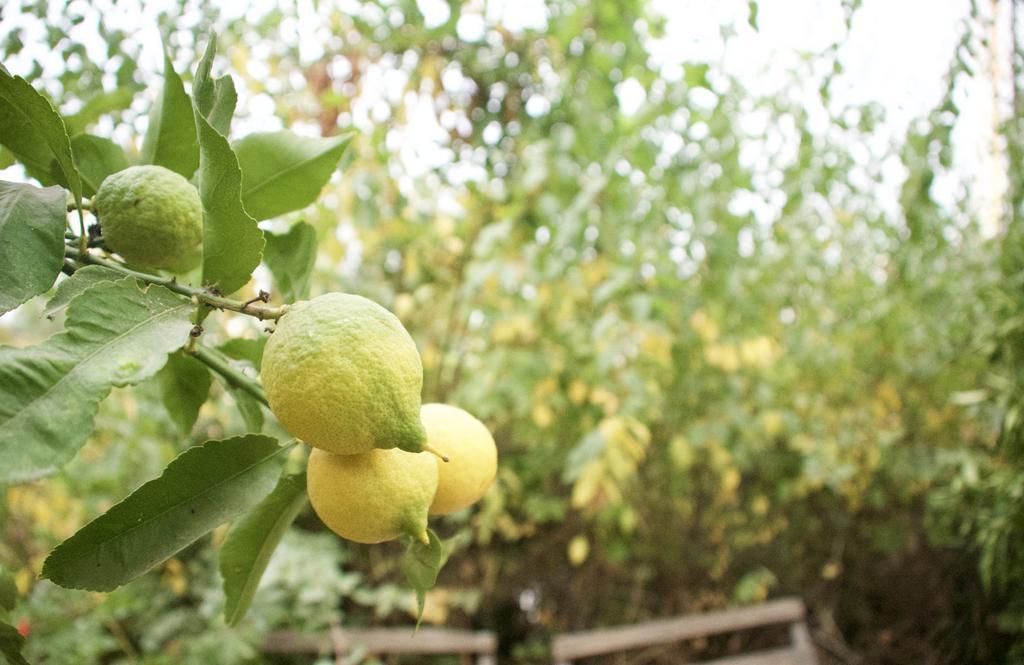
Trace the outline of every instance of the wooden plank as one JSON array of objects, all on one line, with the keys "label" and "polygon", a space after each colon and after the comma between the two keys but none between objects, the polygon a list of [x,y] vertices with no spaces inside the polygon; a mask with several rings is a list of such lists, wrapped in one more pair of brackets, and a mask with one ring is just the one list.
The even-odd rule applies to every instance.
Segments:
[{"label": "wooden plank", "polygon": [[801,654],[794,647],[756,651],[751,653],[695,663],[692,665],[801,665]]},{"label": "wooden plank", "polygon": [[812,642],[806,622],[797,622],[792,625],[790,629],[791,640],[798,655],[797,661],[797,665],[817,665],[817,656]]},{"label": "wooden plank", "polygon": [[493,633],[484,631],[476,632],[429,628],[422,628],[413,636],[413,628],[342,630],[335,641],[329,633],[307,634],[290,631],[275,631],[269,634],[263,645],[263,651],[267,653],[330,653],[336,650],[346,651],[356,646],[364,647],[372,654],[494,654],[497,649],[497,638]]},{"label": "wooden plank", "polygon": [[612,653],[642,647],[747,629],[762,626],[803,621],[805,610],[802,601],[795,598],[786,598],[750,607],[690,615],[622,627],[584,631],[556,636],[552,642],[552,656],[556,662]]}]

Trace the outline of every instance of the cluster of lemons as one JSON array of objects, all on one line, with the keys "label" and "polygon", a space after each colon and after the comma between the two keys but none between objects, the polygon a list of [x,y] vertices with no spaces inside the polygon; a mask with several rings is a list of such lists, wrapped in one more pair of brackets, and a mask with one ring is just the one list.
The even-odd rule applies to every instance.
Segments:
[{"label": "cluster of lemons", "polygon": [[372,301],[351,294],[331,293],[293,305],[278,324],[263,353],[261,378],[271,409],[288,431],[313,446],[307,466],[308,495],[313,508],[327,526],[343,537],[360,543],[378,543],[407,534],[427,543],[427,514],[448,514],[476,502],[495,478],[497,459],[496,446],[486,427],[466,411],[446,404],[420,404],[423,372],[420,358],[412,339],[395,315]]},{"label": "cluster of lemons", "polygon": [[[493,438],[482,423],[461,408],[443,404],[421,404],[422,364],[415,344],[396,316],[376,303],[355,295],[331,293],[292,305],[279,322],[264,351],[261,378],[272,412],[289,432],[313,447],[307,466],[308,492],[312,507],[328,527],[344,538],[363,543],[379,543],[407,534],[427,544],[427,514],[449,514],[479,500],[496,475],[497,453]],[[106,245],[132,264],[175,270],[197,265],[202,239],[202,206],[197,190],[187,179],[161,166],[134,166],[106,177],[93,200]]]}]

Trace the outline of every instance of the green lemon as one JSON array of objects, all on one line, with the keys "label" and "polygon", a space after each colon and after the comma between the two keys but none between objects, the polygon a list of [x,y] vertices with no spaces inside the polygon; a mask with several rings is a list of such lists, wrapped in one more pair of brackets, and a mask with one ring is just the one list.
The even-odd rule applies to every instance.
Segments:
[{"label": "green lemon", "polygon": [[491,434],[481,422],[464,410],[447,404],[424,404],[421,410],[421,418],[427,433],[428,445],[438,453],[447,457],[449,461],[438,463],[439,473],[438,487],[429,510],[430,514],[447,514],[471,505],[480,499],[495,477],[497,468],[497,450]]},{"label": "green lemon", "polygon": [[394,447],[413,452],[422,451],[427,438],[419,416],[423,375],[421,360],[414,342],[397,317],[376,303],[356,295],[332,293],[292,305],[280,320],[263,353],[261,378],[272,412],[290,433],[313,446],[337,454],[353,454]]},{"label": "green lemon", "polygon": [[316,513],[329,528],[342,537],[357,542],[371,544],[394,539],[402,535],[409,535],[425,543],[429,542],[426,532],[429,506],[438,484],[437,461],[428,453],[411,453],[392,448],[351,455],[335,455],[319,449],[312,450],[307,463],[307,485],[310,502]]},{"label": "green lemon", "polygon": [[94,199],[94,209],[100,221],[104,243],[130,263],[154,268],[179,269],[197,261],[202,237],[203,211],[198,191],[190,182],[180,175],[161,166],[146,165],[130,167],[112,174],[103,180]]}]

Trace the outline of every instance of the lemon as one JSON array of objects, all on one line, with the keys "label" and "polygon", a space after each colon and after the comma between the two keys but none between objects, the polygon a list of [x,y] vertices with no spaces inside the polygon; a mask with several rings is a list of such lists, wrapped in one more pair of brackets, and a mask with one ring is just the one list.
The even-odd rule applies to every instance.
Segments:
[{"label": "lemon", "polygon": [[397,318],[378,304],[359,296],[337,293],[331,293],[292,305],[280,320],[263,353],[261,378],[272,412],[290,433],[313,446],[337,454],[358,454],[377,448],[398,448],[413,452],[421,452],[427,437],[419,418],[420,398],[423,377],[421,361],[414,342]]},{"label": "lemon", "polygon": [[428,445],[449,459],[448,463],[438,462],[439,476],[438,487],[429,510],[430,514],[447,514],[468,506],[480,499],[495,477],[497,466],[497,450],[491,434],[483,424],[469,413],[457,407],[445,404],[424,404],[421,410],[421,418],[427,433]]},{"label": "lemon", "polygon": [[94,209],[100,221],[104,243],[130,263],[156,268],[177,269],[184,265],[197,262],[202,236],[203,210],[197,189],[182,176],[161,166],[146,165],[130,167],[110,175],[103,180],[94,199]]},{"label": "lemon", "polygon": [[392,448],[384,450],[376,449],[357,455],[335,455],[319,449],[312,450],[307,463],[307,485],[310,502],[316,513],[329,528],[342,537],[357,542],[371,544],[394,539],[402,535],[410,535],[425,543],[429,542],[426,531],[429,506],[438,484],[438,473],[436,459],[428,453],[411,453]]}]

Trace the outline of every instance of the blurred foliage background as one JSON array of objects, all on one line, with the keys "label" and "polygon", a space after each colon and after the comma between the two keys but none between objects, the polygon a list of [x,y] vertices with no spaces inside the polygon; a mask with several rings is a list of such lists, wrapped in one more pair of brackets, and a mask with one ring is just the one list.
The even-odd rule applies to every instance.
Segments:
[{"label": "blurred foliage background", "polygon": [[[987,229],[970,187],[953,185],[958,89],[1003,55],[991,44],[992,24],[1012,3],[966,7],[938,105],[893,139],[882,107],[834,102],[840,43],[798,59],[777,92],[757,92],[713,62],[692,62],[669,71],[650,66],[650,42],[665,38],[664,18],[643,0],[550,0],[542,27],[510,29],[478,2],[440,4],[430,12],[411,0],[262,3],[254,18],[222,15],[204,3],[168,3],[153,17],[166,37],[179,71],[188,71],[212,26],[220,32],[223,68],[234,75],[241,99],[235,132],[284,126],[310,133],[358,132],[345,166],[315,207],[267,226],[278,233],[300,218],[318,229],[319,251],[312,293],[343,290],[370,296],[396,312],[417,340],[426,368],[424,400],[459,404],[487,422],[499,444],[500,476],[479,507],[440,521],[439,531],[459,544],[427,604],[427,622],[497,631],[508,662],[545,662],[550,634],[797,594],[806,600],[823,663],[995,663],[1024,659],[1024,254],[1020,50],[1015,40],[1001,66],[1010,70],[1014,106],[995,119],[1007,188]],[[227,391],[205,406],[193,432],[181,432],[164,411],[157,382],[116,393],[103,404],[98,432],[72,465],[53,479],[5,490],[0,561],[16,572],[31,661],[43,663],[270,663],[258,647],[268,629],[407,624],[415,600],[401,585],[396,548],[353,546],[333,536],[308,511],[286,537],[243,626],[229,630],[217,615],[223,601],[213,561],[220,532],[129,586],[109,594],[68,592],[34,578],[48,549],[158,470],[187,444],[247,428]],[[39,1],[5,6],[4,60],[48,93],[77,129],[108,135],[137,153],[156,74],[139,66],[142,38],[99,18],[110,6]],[[24,346],[59,328],[36,304],[0,321],[0,342]],[[758,27],[758,2],[741,2],[741,21],[721,24],[722,41]],[[250,320],[237,319],[207,334],[260,340],[266,335]],[[25,54],[42,38],[64,67]],[[860,2],[836,2],[849,29]]]}]

